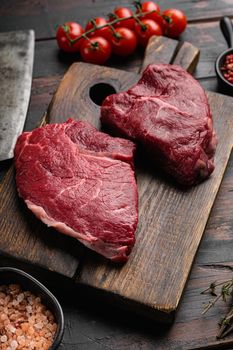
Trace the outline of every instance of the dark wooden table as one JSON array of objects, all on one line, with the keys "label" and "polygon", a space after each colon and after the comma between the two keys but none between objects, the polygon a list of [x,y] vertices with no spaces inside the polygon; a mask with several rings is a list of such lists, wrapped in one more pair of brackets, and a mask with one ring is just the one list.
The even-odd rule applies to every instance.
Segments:
[{"label": "dark wooden table", "polygon": [[[55,293],[64,308],[66,328],[60,350],[122,349],[213,349],[227,348],[233,350],[233,335],[220,341],[215,338],[218,328],[218,320],[220,315],[225,309],[220,305],[211,310],[207,315],[201,316],[203,305],[209,298],[199,293],[213,281],[226,279],[232,276],[233,262],[233,157],[231,157],[226,173],[212,211],[188,282],[181,303],[175,322],[172,326],[162,326],[109,305],[93,296],[85,293],[76,287],[72,281],[65,280],[59,276],[14,260],[4,256],[0,256],[0,266],[8,265],[20,267],[36,276]],[[94,16],[103,16],[112,11],[115,6],[122,5],[128,6],[128,1],[124,0],[117,1],[91,0],[0,0],[0,31],[34,28],[36,35],[36,41],[34,75],[31,100],[25,129],[31,129],[37,126],[60,81],[62,76],[69,66],[77,58],[64,56],[59,53],[54,37],[57,25],[68,20],[75,20],[84,25],[87,20]],[[219,30],[219,18],[224,15],[233,16],[233,0],[172,0],[157,1],[163,9],[170,7],[176,7],[185,11],[188,18],[188,28],[181,38],[192,43],[201,49],[200,61],[194,75],[207,90],[218,91],[214,68],[214,62],[218,54],[226,48],[226,44]],[[119,59],[112,61],[108,65],[133,71],[137,71],[140,65],[141,54],[137,54],[130,59],[123,62]],[[12,162],[5,162],[0,172],[2,176]]]}]

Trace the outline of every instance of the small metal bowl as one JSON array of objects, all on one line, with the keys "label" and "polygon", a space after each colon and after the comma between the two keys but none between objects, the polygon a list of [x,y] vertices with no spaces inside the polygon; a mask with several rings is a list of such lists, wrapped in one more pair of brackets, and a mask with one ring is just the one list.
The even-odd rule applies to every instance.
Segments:
[{"label": "small metal bowl", "polygon": [[215,68],[216,73],[219,85],[231,94],[233,94],[233,84],[228,81],[223,75],[221,69],[225,61],[226,56],[229,54],[233,54],[233,49],[228,49],[230,50],[225,51],[219,55],[216,61]]},{"label": "small metal bowl", "polygon": [[233,30],[232,23],[230,18],[225,16],[220,21],[220,27],[229,47],[230,48],[226,50],[219,55],[215,63],[215,69],[219,85],[223,90],[226,94],[233,95],[233,84],[228,81],[223,75],[221,68],[223,65],[225,61],[226,56],[229,54],[233,54]]},{"label": "small metal bowl", "polygon": [[23,290],[27,290],[40,297],[42,302],[53,314],[55,318],[56,322],[58,326],[54,339],[53,343],[49,350],[53,350],[57,349],[62,339],[64,331],[64,317],[62,309],[59,303],[53,294],[43,285],[40,282],[30,275],[21,270],[15,268],[7,267],[2,267],[0,270],[0,285],[19,284]]}]

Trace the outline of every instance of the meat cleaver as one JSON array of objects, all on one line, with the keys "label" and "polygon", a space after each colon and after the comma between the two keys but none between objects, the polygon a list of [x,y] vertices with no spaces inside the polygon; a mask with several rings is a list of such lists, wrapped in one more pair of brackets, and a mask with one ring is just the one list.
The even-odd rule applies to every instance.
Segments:
[{"label": "meat cleaver", "polygon": [[15,144],[18,136],[23,130],[29,102],[31,89],[34,54],[34,48],[35,36],[33,30],[27,30],[23,31],[0,33],[0,161],[12,158]]}]

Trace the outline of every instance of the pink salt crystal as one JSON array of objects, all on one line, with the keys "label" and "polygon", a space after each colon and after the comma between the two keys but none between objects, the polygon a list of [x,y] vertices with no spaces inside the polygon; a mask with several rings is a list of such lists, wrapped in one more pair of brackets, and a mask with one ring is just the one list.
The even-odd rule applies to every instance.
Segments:
[{"label": "pink salt crystal", "polygon": [[2,335],[0,338],[0,341],[3,343],[5,343],[8,339],[6,335]]},{"label": "pink salt crystal", "polygon": [[21,336],[22,334],[22,329],[21,328],[17,328],[16,330],[16,334],[17,336]]},{"label": "pink salt crystal", "polygon": [[21,289],[20,285],[16,284],[10,284],[9,286],[9,290],[16,291],[14,292],[19,292]]},{"label": "pink salt crystal", "polygon": [[16,340],[12,340],[14,341],[11,341],[10,346],[14,349],[16,349],[18,346],[18,342]]},{"label": "pink salt crystal", "polygon": [[43,328],[43,324],[41,323],[36,323],[35,325],[34,323],[34,328],[36,328],[38,330]]},{"label": "pink salt crystal", "polygon": [[6,326],[7,330],[12,333],[15,333],[16,332],[16,328],[13,326],[11,325],[13,324],[10,324]]},{"label": "pink salt crystal", "polygon": [[[0,286],[0,299],[2,300],[0,304],[0,350],[48,350],[51,345],[57,326],[57,325],[54,321],[54,315],[47,309],[45,305],[41,304],[41,299],[28,291],[23,292],[19,285],[11,285],[11,289],[9,286]],[[4,342],[1,342],[1,339],[8,339]],[[3,338],[4,334],[8,338]]]},{"label": "pink salt crystal", "polygon": [[20,304],[24,299],[24,294],[22,293],[17,296],[17,300]]},{"label": "pink salt crystal", "polygon": [[29,296],[28,299],[29,304],[32,305],[33,305],[34,301],[35,297],[34,299],[32,296]]},{"label": "pink salt crystal", "polygon": [[35,332],[33,327],[31,326],[29,326],[28,330],[28,334],[31,335],[33,335]]},{"label": "pink salt crystal", "polygon": [[32,313],[32,307],[33,306],[29,305],[27,307],[26,305],[26,310],[28,313]]},{"label": "pink salt crystal", "polygon": [[5,305],[7,305],[8,304],[10,300],[10,296],[8,295],[7,295],[4,300]]},{"label": "pink salt crystal", "polygon": [[45,335],[45,338],[51,338],[52,337],[52,333],[51,332],[47,332]]},{"label": "pink salt crystal", "polygon": [[30,316],[28,319],[28,320],[30,324],[34,324],[35,322],[35,316]]},{"label": "pink salt crystal", "polygon": [[0,314],[0,319],[2,320],[6,320],[7,319],[7,315],[4,313],[3,312],[1,316]]}]

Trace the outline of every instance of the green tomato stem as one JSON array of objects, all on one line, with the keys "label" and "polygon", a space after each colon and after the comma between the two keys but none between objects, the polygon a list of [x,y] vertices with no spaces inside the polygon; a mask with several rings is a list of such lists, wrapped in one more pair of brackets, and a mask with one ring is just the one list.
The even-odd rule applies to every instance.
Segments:
[{"label": "green tomato stem", "polygon": [[[89,34],[93,33],[95,31],[106,27],[110,27],[111,29],[115,31],[114,26],[114,24],[121,22],[125,20],[131,19],[135,19],[137,21],[139,20],[141,23],[143,25],[139,18],[146,15],[153,13],[156,13],[162,17],[160,18],[164,18],[165,17],[158,12],[159,11],[153,10],[152,11],[146,12],[141,12],[137,14],[134,14],[131,16],[123,18],[119,18],[119,17],[105,24],[100,26],[96,26],[90,29],[79,36],[75,39],[72,39],[67,35],[68,40],[70,41],[71,45],[75,44],[76,42],[82,38],[83,38],[87,39]],[[113,33],[116,34],[116,33],[117,32]]]}]

